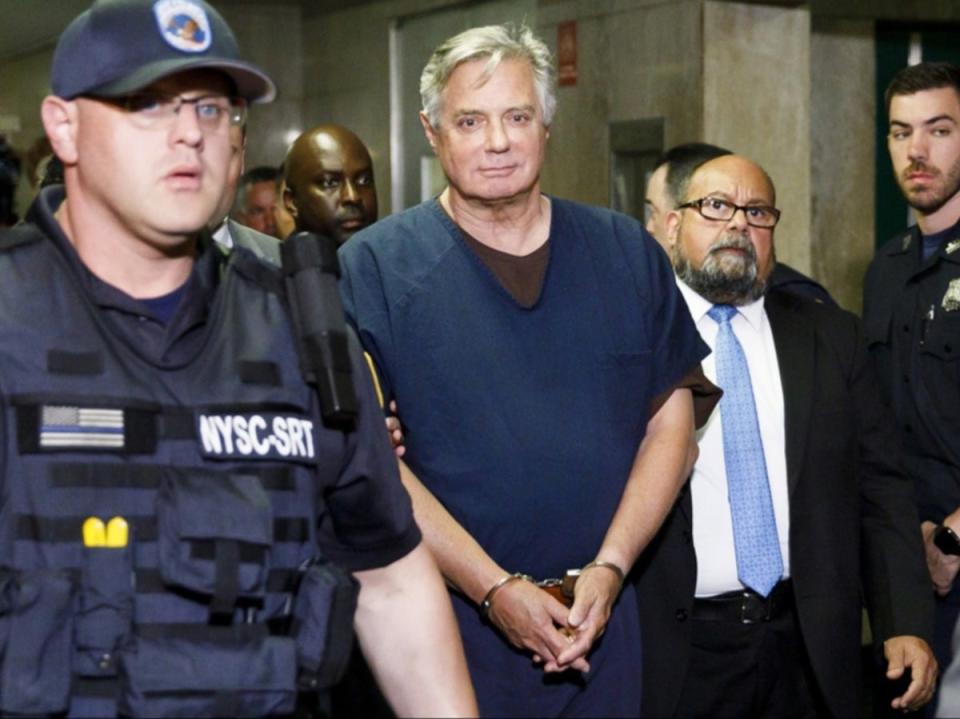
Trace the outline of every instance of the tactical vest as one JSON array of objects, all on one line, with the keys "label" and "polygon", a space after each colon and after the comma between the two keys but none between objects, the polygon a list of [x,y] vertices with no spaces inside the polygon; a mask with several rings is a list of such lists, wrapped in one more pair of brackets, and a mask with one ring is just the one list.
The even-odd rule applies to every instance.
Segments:
[{"label": "tactical vest", "polygon": [[344,459],[345,436],[322,426],[313,393],[303,382],[277,273],[241,248],[226,263],[207,324],[203,350],[181,367],[159,370],[112,330],[55,244],[30,227],[11,232],[0,251],[0,400],[3,404],[2,489],[0,496],[0,713],[156,716],[250,716],[293,712],[299,689],[323,686],[338,669],[323,661],[333,621],[329,615],[342,609],[343,576],[319,555],[317,536],[324,483],[333,482]]}]

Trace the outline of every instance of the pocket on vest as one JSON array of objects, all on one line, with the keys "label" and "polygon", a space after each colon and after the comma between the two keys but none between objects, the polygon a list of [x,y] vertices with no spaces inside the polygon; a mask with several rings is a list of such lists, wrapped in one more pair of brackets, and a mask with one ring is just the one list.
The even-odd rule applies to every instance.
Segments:
[{"label": "pocket on vest", "polygon": [[360,586],[351,575],[329,561],[311,565],[303,574],[294,605],[294,631],[300,668],[300,687],[305,690],[326,690],[342,679],[350,657],[353,643],[353,621]]},{"label": "pocket on vest", "polygon": [[133,614],[133,572],[130,545],[121,547],[84,547],[84,562],[77,605],[75,641],[74,667],[77,674],[90,677],[116,676],[117,670],[117,655],[130,633]]},{"label": "pocket on vest", "polygon": [[157,499],[159,559],[161,577],[166,584],[179,587],[211,597],[211,611],[230,612],[237,598],[256,599],[264,596],[270,546],[273,540],[273,523],[271,503],[258,478],[251,475],[227,475],[198,472],[177,472],[164,476]]},{"label": "pocket on vest", "polygon": [[121,714],[136,717],[175,717],[220,716],[247,717],[292,713],[296,703],[296,654],[293,640],[282,637],[238,633],[234,627],[223,627],[219,633],[208,626],[208,636],[151,638],[137,637],[130,651],[123,653],[120,663],[121,693],[119,708]]},{"label": "pocket on vest", "polygon": [[3,577],[0,603],[0,623],[5,640],[2,673],[0,677],[0,712],[14,714],[52,714],[66,711],[69,705],[71,678],[74,585],[65,571],[39,570]]}]

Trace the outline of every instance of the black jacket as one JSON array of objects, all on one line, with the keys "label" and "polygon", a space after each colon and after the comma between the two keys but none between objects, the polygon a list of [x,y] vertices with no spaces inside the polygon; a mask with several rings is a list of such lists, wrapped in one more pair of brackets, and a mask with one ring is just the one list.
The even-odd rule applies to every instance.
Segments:
[{"label": "black jacket", "polygon": [[[898,471],[892,425],[880,406],[876,382],[861,340],[858,321],[852,314],[775,289],[767,295],[765,307],[771,324],[780,367],[786,414],[786,451],[790,505],[790,564],[799,621],[818,685],[833,716],[856,716],[860,710],[858,682],[849,678],[859,676],[862,599],[867,603],[876,642],[898,635],[929,636],[932,628],[932,606],[911,482]],[[637,569],[644,642],[644,715],[662,717],[674,714],[688,667],[692,609],[697,571],[692,535],[691,497],[687,488],[657,537],[642,557]]]}]

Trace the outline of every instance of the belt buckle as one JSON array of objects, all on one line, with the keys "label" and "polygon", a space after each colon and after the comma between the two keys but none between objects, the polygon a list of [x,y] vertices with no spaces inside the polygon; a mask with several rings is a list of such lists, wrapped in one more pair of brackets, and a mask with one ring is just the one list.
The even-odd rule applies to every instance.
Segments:
[{"label": "belt buckle", "polygon": [[741,596],[740,609],[740,622],[743,624],[749,624],[770,621],[773,609],[773,605],[772,594],[765,598],[754,592],[744,591]]}]

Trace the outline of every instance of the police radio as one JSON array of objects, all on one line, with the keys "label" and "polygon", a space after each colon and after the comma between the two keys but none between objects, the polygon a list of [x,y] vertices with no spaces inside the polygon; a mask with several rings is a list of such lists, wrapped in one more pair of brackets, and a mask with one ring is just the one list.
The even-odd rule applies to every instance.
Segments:
[{"label": "police radio", "polygon": [[326,424],[351,430],[358,413],[357,400],[353,383],[345,320],[338,288],[340,271],[336,253],[337,245],[332,238],[300,230],[281,243],[281,257],[285,286],[297,337],[304,377],[318,391],[322,416]]}]

